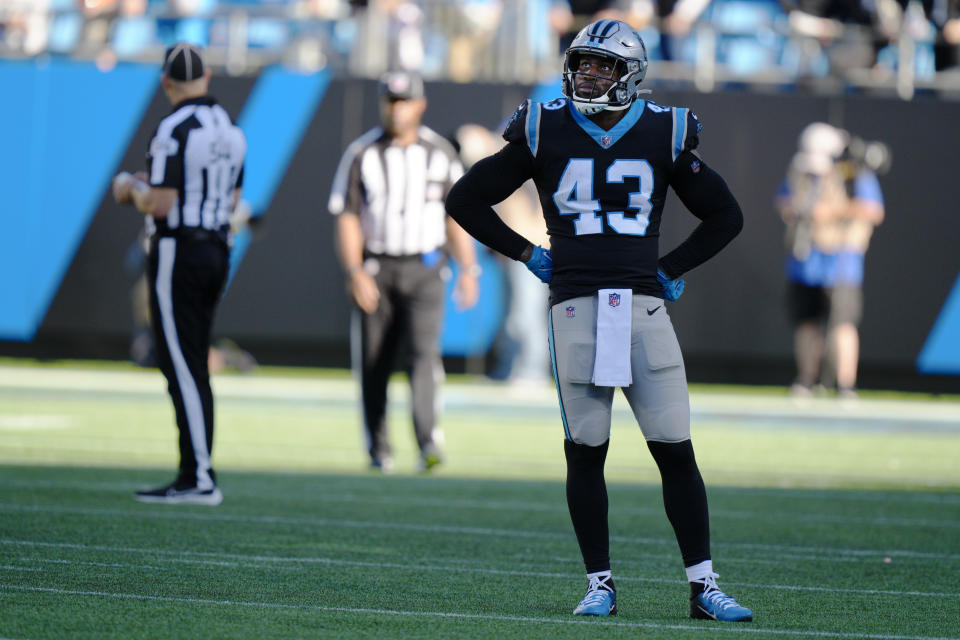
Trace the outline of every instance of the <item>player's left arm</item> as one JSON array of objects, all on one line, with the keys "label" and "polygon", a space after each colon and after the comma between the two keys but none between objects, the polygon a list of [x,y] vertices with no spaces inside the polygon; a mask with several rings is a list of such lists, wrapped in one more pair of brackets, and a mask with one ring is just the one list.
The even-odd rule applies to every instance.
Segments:
[{"label": "player's left arm", "polygon": [[510,143],[495,154],[477,162],[452,188],[446,201],[447,214],[471,235],[490,248],[510,258],[523,261],[529,258],[533,245],[528,240],[506,225],[491,207],[504,200],[532,176],[532,157],[520,144]]},{"label": "player's left arm", "polygon": [[661,258],[658,266],[668,278],[675,279],[713,257],[739,234],[743,226],[743,216],[740,206],[721,176],[708,166],[692,148],[680,153],[675,161],[671,185],[680,199],[690,212],[702,221],[689,237],[673,250]]}]

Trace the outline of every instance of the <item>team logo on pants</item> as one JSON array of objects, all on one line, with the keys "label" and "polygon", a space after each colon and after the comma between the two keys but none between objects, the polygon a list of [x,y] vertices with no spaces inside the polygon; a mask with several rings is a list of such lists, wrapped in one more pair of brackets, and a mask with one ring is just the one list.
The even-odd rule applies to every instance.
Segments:
[{"label": "team logo on pants", "polygon": [[610,307],[618,307],[620,304],[621,296],[617,293],[610,293],[608,296],[608,303]]}]

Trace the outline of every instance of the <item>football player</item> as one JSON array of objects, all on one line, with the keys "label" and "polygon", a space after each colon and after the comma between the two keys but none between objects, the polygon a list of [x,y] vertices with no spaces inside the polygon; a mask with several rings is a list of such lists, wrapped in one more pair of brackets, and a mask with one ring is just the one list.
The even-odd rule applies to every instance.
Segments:
[{"label": "football player", "polygon": [[[680,276],[712,257],[741,231],[744,216],[723,179],[697,154],[701,124],[690,109],[659,105],[639,97],[647,66],[646,48],[638,34],[623,21],[599,20],[582,29],[566,52],[561,97],[545,104],[528,101],[517,110],[503,135],[509,143],[501,151],[476,163],[451,191],[446,204],[449,214],[481,242],[510,258],[524,262],[537,277],[550,285],[549,343],[565,435],[567,505],[586,567],[588,588],[574,615],[606,616],[617,614],[617,602],[609,555],[608,504],[604,475],[614,389],[619,386],[626,396],[661,473],[665,510],[677,537],[691,590],[690,617],[726,621],[752,621],[752,612],[719,590],[711,561],[707,498],[690,439],[689,397],[681,352],[663,301],[678,299],[685,285]],[[491,209],[529,179],[536,183],[550,237],[550,249],[535,246],[505,225]],[[684,242],[661,258],[658,251],[659,225],[669,186],[701,223]]]}]

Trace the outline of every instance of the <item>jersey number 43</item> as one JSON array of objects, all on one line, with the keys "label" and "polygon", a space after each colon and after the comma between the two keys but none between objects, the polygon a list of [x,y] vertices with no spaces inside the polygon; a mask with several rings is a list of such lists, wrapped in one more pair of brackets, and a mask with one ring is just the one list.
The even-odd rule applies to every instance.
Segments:
[{"label": "jersey number 43", "polygon": [[[563,173],[553,199],[561,215],[575,215],[574,223],[576,235],[603,234],[603,221],[598,213],[601,209],[599,200],[594,199],[594,160],[590,158],[571,158]],[[626,178],[637,178],[639,191],[628,193],[627,205],[633,215],[629,217],[622,211],[602,212],[609,227],[617,233],[643,236],[647,229],[652,208],[651,197],[654,185],[653,171],[649,161],[641,159],[617,159],[606,170],[606,180],[607,184],[624,183]]]}]

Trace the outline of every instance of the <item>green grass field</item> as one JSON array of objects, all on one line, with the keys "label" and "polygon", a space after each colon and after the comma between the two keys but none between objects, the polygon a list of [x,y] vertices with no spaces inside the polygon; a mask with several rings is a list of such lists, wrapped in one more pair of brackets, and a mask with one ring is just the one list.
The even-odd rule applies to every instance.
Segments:
[{"label": "green grass field", "polygon": [[960,630],[960,401],[907,396],[874,395],[849,406],[819,398],[798,406],[778,390],[695,388],[692,398],[694,441],[710,497],[714,562],[723,588],[755,611],[755,622],[738,626],[689,620],[682,564],[663,511],[656,469],[624,403],[617,399],[608,468],[613,561],[621,613],[617,618],[584,620],[570,615],[586,584],[564,501],[562,431],[551,387],[518,390],[461,379],[448,381],[444,394],[448,462],[436,475],[418,476],[402,378],[392,386],[391,436],[398,455],[399,475],[384,477],[366,473],[354,385],[344,373],[308,371],[215,377],[218,424],[213,458],[226,499],[219,508],[144,505],[131,500],[134,489],[171,480],[177,458],[172,413],[160,375],[119,366],[41,366],[0,362],[0,639],[34,640],[57,638],[549,638],[634,637],[957,639]]}]

